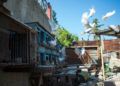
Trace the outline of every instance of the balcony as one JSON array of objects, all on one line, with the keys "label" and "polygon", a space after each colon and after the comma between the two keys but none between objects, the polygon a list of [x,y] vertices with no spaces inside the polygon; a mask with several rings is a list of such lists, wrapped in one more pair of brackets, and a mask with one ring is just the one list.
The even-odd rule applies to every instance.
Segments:
[{"label": "balcony", "polygon": [[43,10],[45,12],[46,12],[48,5],[46,0],[38,0],[38,2]]},{"label": "balcony", "polygon": [[18,21],[7,15],[0,12],[0,40],[1,38],[0,43],[0,68],[1,68],[6,71],[23,71],[23,69],[30,69],[32,66],[34,62],[35,61],[32,61],[31,51],[33,51],[32,47],[31,49],[31,43],[32,45],[31,39],[33,39],[32,33],[35,34],[35,32],[30,28],[22,23]]},{"label": "balcony", "polygon": [[22,34],[14,32],[10,32],[10,34],[6,33],[8,31],[4,32],[1,29],[0,31],[0,37],[2,40],[0,42],[0,67],[4,69],[5,70],[11,71],[15,70],[13,71],[17,70],[15,71],[26,69],[32,67],[33,63],[33,61],[31,59],[29,47],[30,43],[29,45],[29,38],[27,34]]},{"label": "balcony", "polygon": [[40,46],[45,48],[53,50],[57,50],[57,48],[55,47],[56,46],[50,43],[45,41],[41,41],[40,44]]}]

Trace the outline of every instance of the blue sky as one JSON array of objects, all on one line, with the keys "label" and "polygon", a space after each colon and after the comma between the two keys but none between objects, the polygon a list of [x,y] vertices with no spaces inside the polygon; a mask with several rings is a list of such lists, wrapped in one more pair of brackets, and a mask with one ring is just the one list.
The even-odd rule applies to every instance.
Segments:
[{"label": "blue sky", "polygon": [[[64,27],[72,33],[78,35],[80,39],[83,38],[87,40],[88,39],[88,35],[86,35],[88,34],[84,35],[79,34],[84,31],[84,28],[81,22],[81,19],[82,13],[87,11],[88,12],[90,8],[94,7],[96,11],[95,15],[89,19],[91,20],[95,18],[98,18],[100,22],[100,23],[105,25],[104,28],[107,27],[107,26],[113,24],[111,25],[116,25],[120,24],[120,0],[48,0],[51,4],[53,9],[54,9],[57,14],[57,18],[60,25]],[[104,21],[100,18],[104,15],[105,15],[107,12],[115,10],[116,12],[115,14],[106,21]],[[111,37],[106,37],[106,39],[111,39]],[[92,38],[92,36],[89,37]]]}]

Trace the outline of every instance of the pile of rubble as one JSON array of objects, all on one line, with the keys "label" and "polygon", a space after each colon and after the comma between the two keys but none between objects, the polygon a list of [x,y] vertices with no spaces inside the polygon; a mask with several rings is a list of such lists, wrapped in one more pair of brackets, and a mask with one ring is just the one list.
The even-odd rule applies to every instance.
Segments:
[{"label": "pile of rubble", "polygon": [[[113,73],[110,77],[106,78],[105,82],[105,86],[120,86],[120,73]],[[113,84],[110,84],[111,83]]]}]

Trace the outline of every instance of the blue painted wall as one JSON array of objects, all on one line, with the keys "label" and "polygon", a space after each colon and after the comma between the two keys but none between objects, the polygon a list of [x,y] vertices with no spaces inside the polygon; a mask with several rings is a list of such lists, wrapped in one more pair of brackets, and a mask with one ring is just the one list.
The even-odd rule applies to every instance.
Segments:
[{"label": "blue painted wall", "polygon": [[36,22],[32,22],[34,23],[27,23],[27,25],[28,25],[34,29],[37,33],[37,43],[38,45],[37,50],[36,54],[37,53],[39,59],[39,63],[42,65],[51,65],[49,64],[53,65],[51,64],[57,64],[57,59],[58,61],[59,54],[57,49],[54,49],[57,47],[53,47],[55,48],[53,49],[47,47],[50,47],[50,43],[49,42],[50,40],[54,40],[54,37],[49,33],[51,32],[48,32]]}]

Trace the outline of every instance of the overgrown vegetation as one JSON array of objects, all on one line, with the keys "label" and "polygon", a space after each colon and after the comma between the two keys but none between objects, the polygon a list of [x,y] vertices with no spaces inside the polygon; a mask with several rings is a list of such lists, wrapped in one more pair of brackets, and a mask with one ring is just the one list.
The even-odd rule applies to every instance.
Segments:
[{"label": "overgrown vegetation", "polygon": [[72,45],[73,41],[78,41],[78,37],[75,35],[71,33],[66,29],[64,27],[60,27],[60,26],[56,29],[55,34],[56,38],[58,43],[59,43],[63,46],[68,47]]}]

